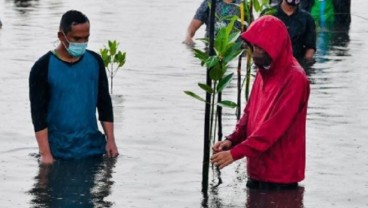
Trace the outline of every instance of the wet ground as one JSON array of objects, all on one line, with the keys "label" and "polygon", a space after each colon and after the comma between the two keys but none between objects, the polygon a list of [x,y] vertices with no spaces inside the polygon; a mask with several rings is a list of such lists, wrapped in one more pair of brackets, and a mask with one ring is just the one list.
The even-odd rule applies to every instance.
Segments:
[{"label": "wet ground", "polygon": [[[181,44],[186,28],[201,0],[163,1],[99,1],[95,0],[81,1],[66,0],[62,1],[42,0],[24,3],[20,1],[0,0],[0,18],[3,25],[0,31],[0,55],[1,59],[0,88],[0,131],[2,136],[0,142],[0,207],[209,207],[316,208],[320,207],[359,208],[368,207],[368,162],[367,158],[368,142],[368,97],[368,77],[367,72],[368,36],[368,3],[363,0],[354,0],[351,7],[352,21],[349,31],[319,32],[317,61],[308,72],[312,84],[307,126],[307,163],[306,178],[301,184],[301,188],[295,191],[270,193],[250,192],[245,188],[245,178],[244,161],[236,162],[221,172],[223,183],[216,187],[217,179],[213,178],[208,198],[204,200],[201,191],[201,175],[204,105],[183,94],[184,89],[202,93],[195,84],[204,80],[205,71],[189,49]],[[121,155],[116,161],[86,160],[78,163],[58,162],[51,168],[39,168],[35,156],[38,151],[30,118],[28,95],[28,77],[30,68],[36,59],[56,46],[57,41],[56,34],[61,15],[68,9],[82,10],[91,20],[91,34],[89,48],[97,51],[109,40],[120,40],[120,49],[127,52],[127,63],[115,78],[114,93],[119,97],[114,101],[116,137]],[[236,119],[232,110],[226,110],[224,120],[224,134],[230,133],[235,125]],[[225,92],[224,96],[235,100],[235,81],[233,86]],[[204,35],[203,28],[196,37]]]}]

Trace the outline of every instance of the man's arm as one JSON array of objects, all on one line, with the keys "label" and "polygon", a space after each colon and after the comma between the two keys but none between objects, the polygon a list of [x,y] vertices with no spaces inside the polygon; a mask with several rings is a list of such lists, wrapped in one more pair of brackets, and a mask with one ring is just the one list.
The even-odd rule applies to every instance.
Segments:
[{"label": "man's arm", "polygon": [[304,40],[304,43],[306,50],[304,57],[304,59],[308,62],[309,62],[313,61],[313,57],[315,53],[316,49],[316,26],[313,18],[309,14],[309,17],[307,23],[307,28]]},{"label": "man's arm", "polygon": [[192,19],[192,20],[188,27],[186,37],[184,41],[183,42],[183,43],[191,46],[194,45],[193,38],[196,32],[203,24],[203,22],[197,19]]},{"label": "man's arm", "polygon": [[110,94],[109,93],[108,82],[104,64],[100,56],[96,53],[92,52],[93,55],[97,58],[99,65],[99,78],[98,89],[97,106],[99,117],[100,122],[106,136],[106,151],[107,157],[115,157],[119,155],[115,141],[114,132],[114,125],[113,120],[114,120],[112,103]]},{"label": "man's arm", "polygon": [[315,55],[315,50],[312,48],[308,49],[307,49],[305,53],[305,57],[304,55],[305,60],[309,62],[309,61],[313,61],[314,53]]},{"label": "man's arm", "polygon": [[48,67],[51,51],[40,58],[34,65],[31,70],[29,78],[29,96],[31,108],[31,113],[35,134],[36,139],[38,144],[40,156],[40,164],[49,164],[53,163],[53,157],[50,148],[48,138],[47,117],[49,97],[48,72]]},{"label": "man's arm", "polygon": [[117,157],[119,154],[116,144],[114,134],[114,127],[113,122],[111,122],[101,121],[101,124],[105,133],[107,142],[106,147],[106,151],[107,157],[111,158],[112,157]]},{"label": "man's arm", "polygon": [[48,138],[48,130],[47,128],[36,132],[35,133],[36,139],[38,144],[40,156],[40,163],[43,164],[47,165],[48,164],[52,164],[54,160],[50,149]]},{"label": "man's arm", "polygon": [[186,37],[184,41],[182,42],[193,47],[194,43],[192,39],[194,36],[196,32],[203,24],[203,23],[207,22],[209,14],[209,4],[207,0],[203,0],[201,4],[197,10],[187,29]]}]

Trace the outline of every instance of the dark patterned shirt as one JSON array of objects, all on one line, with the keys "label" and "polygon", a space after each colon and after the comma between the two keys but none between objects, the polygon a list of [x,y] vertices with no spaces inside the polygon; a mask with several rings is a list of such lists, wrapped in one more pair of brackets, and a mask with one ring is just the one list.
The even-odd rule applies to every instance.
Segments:
[{"label": "dark patterned shirt", "polygon": [[[241,2],[241,0],[233,0],[233,3],[228,4],[228,3],[223,2],[223,0],[217,0],[216,3],[216,16],[215,33],[221,28],[225,26],[229,23],[229,20],[226,20],[226,17],[237,15],[239,18],[240,16],[240,10],[238,6]],[[194,19],[200,20],[202,22],[206,24],[206,26],[209,25],[210,8],[209,5],[212,2],[208,0],[204,0],[201,4],[199,8],[198,8],[194,17]],[[240,22],[236,22],[234,26],[240,30],[241,26]],[[209,27],[206,27],[206,37],[210,36],[209,35]]]}]

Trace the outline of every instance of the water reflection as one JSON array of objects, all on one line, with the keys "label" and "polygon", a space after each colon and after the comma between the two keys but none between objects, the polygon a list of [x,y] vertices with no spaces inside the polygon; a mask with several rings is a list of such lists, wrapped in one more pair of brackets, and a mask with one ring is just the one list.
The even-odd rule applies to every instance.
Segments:
[{"label": "water reflection", "polygon": [[32,6],[35,2],[38,2],[38,0],[14,0],[15,6],[20,7],[28,7]]},{"label": "water reflection", "polygon": [[[345,20],[345,21],[339,20],[344,16],[340,15],[336,15],[336,18],[334,22],[324,22],[319,19],[315,19],[317,26],[317,35],[316,44],[317,52],[316,50],[315,60],[316,64],[327,63],[331,61],[338,62],[343,60],[347,57],[351,56],[350,51],[348,46],[350,41],[349,33],[350,27],[350,21]],[[316,69],[315,65],[311,65],[301,62],[302,65],[306,72],[309,77],[317,71],[321,69]]]},{"label": "water reflection", "polygon": [[114,167],[117,159],[106,159],[99,157],[97,158],[92,158],[68,161],[58,161],[51,166],[40,166],[38,175],[35,178],[36,182],[33,187],[29,192],[34,197],[31,202],[32,207],[81,207],[85,208],[94,207],[110,207],[114,204],[109,201],[105,201],[105,197],[109,196],[111,191],[111,186],[115,183],[111,180]]},{"label": "water reflection", "polygon": [[303,202],[304,191],[304,187],[297,187],[299,188],[293,190],[275,191],[265,191],[253,190],[247,189],[247,197],[246,208],[302,208],[304,207]]},{"label": "water reflection", "polygon": [[[303,197],[304,199],[304,187],[300,186],[296,189],[288,190],[267,191],[261,190],[257,190],[245,188],[246,189],[243,193],[234,193],[236,194],[246,194],[244,205],[241,207],[248,208],[304,208]],[[213,186],[210,191],[209,195],[204,195],[204,198],[202,202],[202,208],[220,208],[239,207],[239,198],[244,198],[238,195],[235,199],[228,195],[226,196],[220,197],[220,191],[218,186]],[[230,198],[224,198],[228,196]],[[231,194],[234,194],[232,191]]]},{"label": "water reflection", "polygon": [[[320,19],[315,19],[318,27],[317,40],[317,62],[322,63],[330,60],[329,56],[349,56],[347,47],[350,40],[349,35],[350,21],[341,21],[343,20],[337,21],[337,20],[341,19],[340,15],[336,15],[336,20],[332,22],[327,22]],[[341,59],[337,59],[336,61]]]}]

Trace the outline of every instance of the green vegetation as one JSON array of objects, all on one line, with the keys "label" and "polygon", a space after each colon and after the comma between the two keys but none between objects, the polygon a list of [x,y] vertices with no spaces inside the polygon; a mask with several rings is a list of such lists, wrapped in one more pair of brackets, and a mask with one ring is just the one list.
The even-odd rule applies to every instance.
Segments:
[{"label": "green vegetation", "polygon": [[100,49],[100,54],[103,60],[104,64],[105,67],[108,72],[108,75],[110,79],[110,93],[113,94],[113,79],[117,73],[120,68],[122,68],[126,61],[126,52],[121,52],[123,51],[118,50],[119,43],[115,40],[111,41],[110,39],[107,46],[104,46],[104,48]]}]

